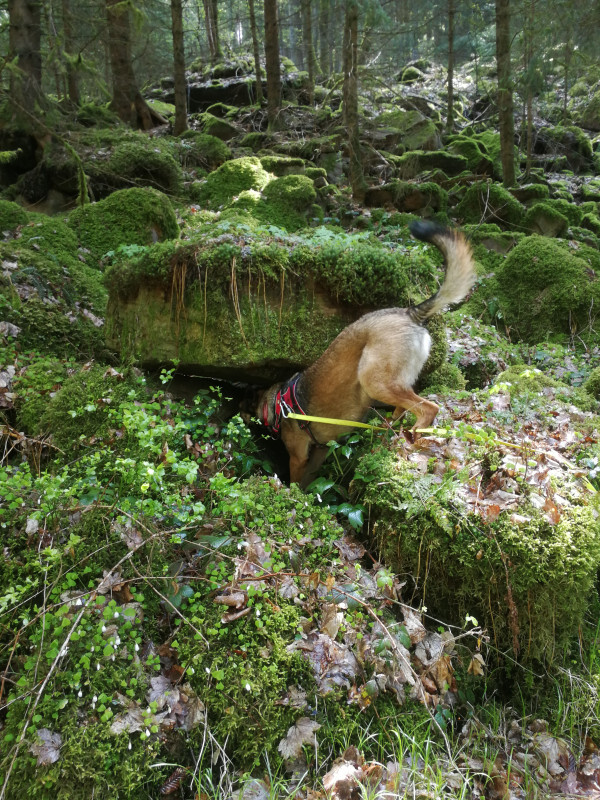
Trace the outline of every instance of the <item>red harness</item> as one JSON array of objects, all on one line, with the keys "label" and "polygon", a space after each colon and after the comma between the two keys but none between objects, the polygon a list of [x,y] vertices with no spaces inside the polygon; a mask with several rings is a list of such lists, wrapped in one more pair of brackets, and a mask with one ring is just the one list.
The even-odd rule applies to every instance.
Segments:
[{"label": "red harness", "polygon": [[[263,423],[269,430],[274,437],[280,434],[282,419],[286,419],[289,413],[298,413],[306,416],[306,414],[299,402],[297,395],[297,386],[301,377],[301,373],[297,373],[291,379],[281,386],[275,397],[273,407],[273,422],[269,423],[269,407],[267,402],[264,403],[262,413],[263,419]],[[319,444],[316,440],[310,428],[310,422],[303,423],[299,421],[300,428],[307,431],[315,443]]]}]

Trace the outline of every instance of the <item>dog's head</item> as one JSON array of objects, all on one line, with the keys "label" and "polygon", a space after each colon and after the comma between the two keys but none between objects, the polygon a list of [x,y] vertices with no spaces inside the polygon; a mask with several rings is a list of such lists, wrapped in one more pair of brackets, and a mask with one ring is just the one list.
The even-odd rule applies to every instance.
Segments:
[{"label": "dog's head", "polygon": [[239,412],[241,417],[247,423],[256,418],[263,424],[268,424],[272,423],[274,418],[273,403],[276,394],[279,388],[279,383],[268,388],[256,386],[251,386],[247,387],[243,398],[241,398]]}]

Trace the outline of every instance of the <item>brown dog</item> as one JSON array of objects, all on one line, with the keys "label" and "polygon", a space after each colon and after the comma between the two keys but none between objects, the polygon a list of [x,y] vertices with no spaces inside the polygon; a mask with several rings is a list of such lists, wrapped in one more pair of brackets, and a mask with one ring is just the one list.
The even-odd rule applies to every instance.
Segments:
[{"label": "brown dog", "polygon": [[361,421],[371,405],[377,402],[394,407],[394,418],[409,409],[417,416],[415,428],[430,427],[439,409],[436,404],[417,395],[412,388],[429,355],[431,338],[423,323],[449,305],[463,300],[475,281],[475,272],[470,247],[461,233],[443,228],[431,222],[419,221],[411,224],[411,232],[417,238],[434,243],[445,256],[446,268],[445,280],[436,294],[415,307],[385,309],[366,314],[344,329],[313,365],[284,384],[276,384],[263,393],[257,409],[258,418],[274,433],[280,433],[290,458],[290,479],[306,489],[327,454],[324,444],[351,431],[352,427],[313,422],[305,423],[285,418],[290,411],[321,417],[357,421]]}]

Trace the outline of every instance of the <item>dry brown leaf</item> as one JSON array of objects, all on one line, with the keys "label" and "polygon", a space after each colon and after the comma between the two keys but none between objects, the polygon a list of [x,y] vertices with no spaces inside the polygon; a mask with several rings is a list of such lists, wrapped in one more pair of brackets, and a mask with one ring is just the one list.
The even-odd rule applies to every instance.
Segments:
[{"label": "dry brown leaf", "polygon": [[37,741],[31,744],[29,750],[37,759],[37,766],[47,766],[58,761],[60,757],[60,749],[62,745],[62,738],[60,734],[53,732],[46,728],[43,728],[36,731]]},{"label": "dry brown leaf", "polygon": [[294,761],[302,757],[302,748],[306,745],[315,746],[315,732],[322,726],[306,717],[302,717],[289,729],[285,738],[281,740],[278,746],[278,750],[284,759],[290,761]]}]

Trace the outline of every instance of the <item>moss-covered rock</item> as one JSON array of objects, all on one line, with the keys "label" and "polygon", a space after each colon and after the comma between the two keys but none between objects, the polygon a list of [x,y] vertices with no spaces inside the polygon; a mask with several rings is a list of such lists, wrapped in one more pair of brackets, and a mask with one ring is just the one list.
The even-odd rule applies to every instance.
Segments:
[{"label": "moss-covered rock", "polygon": [[259,159],[254,157],[243,157],[225,163],[209,175],[203,184],[199,186],[197,196],[198,202],[211,209],[216,209],[229,203],[241,192],[247,190],[261,191],[267,184],[272,176],[263,168]]},{"label": "moss-covered rock", "polygon": [[585,411],[591,411],[596,410],[596,405],[582,387],[576,387],[563,383],[540,369],[521,363],[517,363],[510,366],[495,377],[494,384],[508,390],[511,398],[525,398],[541,394],[545,390],[549,390],[552,395],[563,403],[574,405]]},{"label": "moss-covered rock", "polygon": [[597,214],[587,213],[583,215],[581,222],[581,227],[586,229],[592,232],[596,237],[600,236],[600,218]]},{"label": "moss-covered rock", "polygon": [[424,79],[424,74],[416,66],[410,65],[403,70],[399,79],[401,83],[411,84]]},{"label": "moss-covered rock", "polygon": [[600,179],[593,179],[582,184],[581,189],[581,195],[584,202],[593,202],[597,203],[600,199]]},{"label": "moss-covered rock", "polygon": [[547,335],[558,334],[571,335],[588,329],[600,301],[600,286],[587,260],[574,254],[566,245],[544,237],[533,235],[522,240],[509,254],[496,271],[496,278],[500,294],[499,299],[505,325],[513,329],[519,337],[531,342],[541,342]]},{"label": "moss-covered rock", "polygon": [[98,261],[108,252],[116,249],[122,245],[147,245],[160,240],[174,238],[179,235],[179,229],[173,208],[168,198],[162,193],[152,189],[133,188],[115,192],[103,200],[74,210],[69,216],[68,224],[76,234],[80,243]]},{"label": "moss-covered rock", "polygon": [[370,187],[366,193],[365,202],[367,206],[384,206],[392,204],[401,212],[417,212],[424,215],[429,215],[439,211],[443,211],[447,208],[448,198],[447,192],[434,182],[412,183],[396,180],[386,184]]},{"label": "moss-covered rock", "polygon": [[265,170],[279,177],[292,174],[297,175],[301,175],[305,173],[305,163],[303,159],[286,156],[261,156],[260,161]]},{"label": "moss-covered rock", "polygon": [[464,171],[467,167],[467,160],[464,156],[440,151],[427,152],[423,151],[411,151],[395,159],[394,164],[399,178],[406,180],[412,179],[421,173],[431,170],[439,169],[448,175],[456,175]]},{"label": "moss-covered rock", "polygon": [[582,386],[584,390],[600,401],[600,367],[596,367],[590,374]]},{"label": "moss-covered rock", "polygon": [[15,325],[20,329],[17,338],[21,349],[35,349],[61,356],[78,352],[86,357],[104,352],[102,324],[106,297],[99,272],[82,263],[77,257],[77,242],[72,232],[61,221],[43,217],[41,222],[25,227],[25,238],[0,244],[0,262],[5,264],[4,275],[0,276],[0,319]]},{"label": "moss-covered rock", "polygon": [[313,204],[317,197],[313,181],[305,175],[290,174],[271,180],[264,188],[262,193],[265,201],[264,208],[259,210],[259,217],[289,231],[293,231],[306,226],[307,222],[306,214]]},{"label": "moss-covered rock", "polygon": [[498,183],[479,182],[471,185],[456,208],[456,212],[462,220],[468,223],[494,222],[504,228],[522,229],[524,210],[520,203],[513,197],[511,193]]},{"label": "moss-covered rock", "polygon": [[232,158],[231,149],[220,139],[211,135],[192,130],[188,130],[181,134],[181,146],[180,150],[182,163],[187,167],[195,167],[200,166],[210,169],[214,169]]},{"label": "moss-covered rock", "polygon": [[477,140],[470,136],[464,135],[458,135],[450,138],[447,148],[449,152],[466,158],[467,162],[466,167],[472,172],[476,174],[488,175],[492,177],[494,173],[494,163],[485,150]]},{"label": "moss-covered rock", "polygon": [[444,394],[450,391],[465,389],[467,383],[465,377],[457,365],[445,362],[427,375],[422,382],[420,380],[418,388],[419,392],[427,394]]},{"label": "moss-covered rock", "polygon": [[567,218],[569,225],[579,226],[583,216],[583,213],[577,204],[571,200],[560,198],[554,198],[544,201],[546,205],[558,211]]},{"label": "moss-covered rock", "polygon": [[201,126],[203,133],[213,136],[224,141],[228,141],[235,137],[238,133],[237,128],[232,123],[225,119],[215,116],[207,111],[197,116]]},{"label": "moss-covered rock", "polygon": [[4,233],[12,231],[20,225],[24,225],[28,219],[27,211],[14,202],[0,199],[0,233]]},{"label": "moss-covered rock", "polygon": [[540,201],[544,201],[549,198],[550,192],[548,185],[541,183],[532,183],[510,189],[511,194],[521,203],[527,207]]},{"label": "moss-covered rock", "polygon": [[355,492],[368,507],[374,535],[386,564],[395,572],[413,577],[421,600],[435,617],[460,624],[467,613],[474,615],[487,630],[496,648],[513,652],[516,643],[524,660],[549,660],[575,637],[584,614],[600,560],[600,524],[592,508],[573,507],[563,510],[556,525],[535,510],[515,523],[509,511],[501,511],[496,521],[484,523],[481,518],[464,512],[457,496],[463,478],[449,472],[440,483],[436,476],[422,473],[398,453],[380,449],[364,456],[359,464],[354,482]]},{"label": "moss-covered rock", "polygon": [[166,149],[159,146],[151,146],[148,142],[126,141],[117,145],[110,156],[106,169],[120,180],[122,185],[148,186],[170,194],[177,194],[181,192],[182,184],[182,175],[181,168],[175,159]]},{"label": "moss-covered rock", "polygon": [[566,126],[560,125],[555,127],[543,129],[540,134],[548,143],[548,147],[556,153],[557,159],[564,158],[569,169],[578,172],[591,168],[593,163],[593,154],[590,140],[583,130],[576,126]]},{"label": "moss-covered rock", "polygon": [[568,219],[554,207],[544,202],[534,204],[527,212],[523,221],[523,228],[537,234],[550,237],[560,237],[564,236],[567,230],[569,223]]},{"label": "moss-covered rock", "polygon": [[[433,121],[416,110],[408,110],[396,109],[380,114],[375,120],[378,131],[386,128],[391,130],[391,137],[393,141],[398,141],[402,148],[399,152],[416,150],[423,151],[439,150],[441,143],[441,138],[437,126]],[[397,136],[393,135],[394,130],[398,132]]]},{"label": "moss-covered rock", "polygon": [[[216,376],[240,368],[266,379],[273,376],[273,365],[292,370],[314,361],[347,323],[372,307],[403,306],[429,295],[435,286],[430,258],[419,248],[393,251],[378,242],[322,228],[297,236],[278,235],[276,239],[259,231],[254,233],[243,217],[243,237],[235,235],[235,221],[228,218],[215,224],[194,243],[165,243],[110,267],[106,276],[111,290],[107,320],[108,340],[120,353],[137,355],[145,363],[162,363],[176,358]],[[446,357],[443,322],[438,332],[432,322],[432,337],[444,347],[436,366]],[[277,180],[286,181],[304,176],[289,176]]]}]

